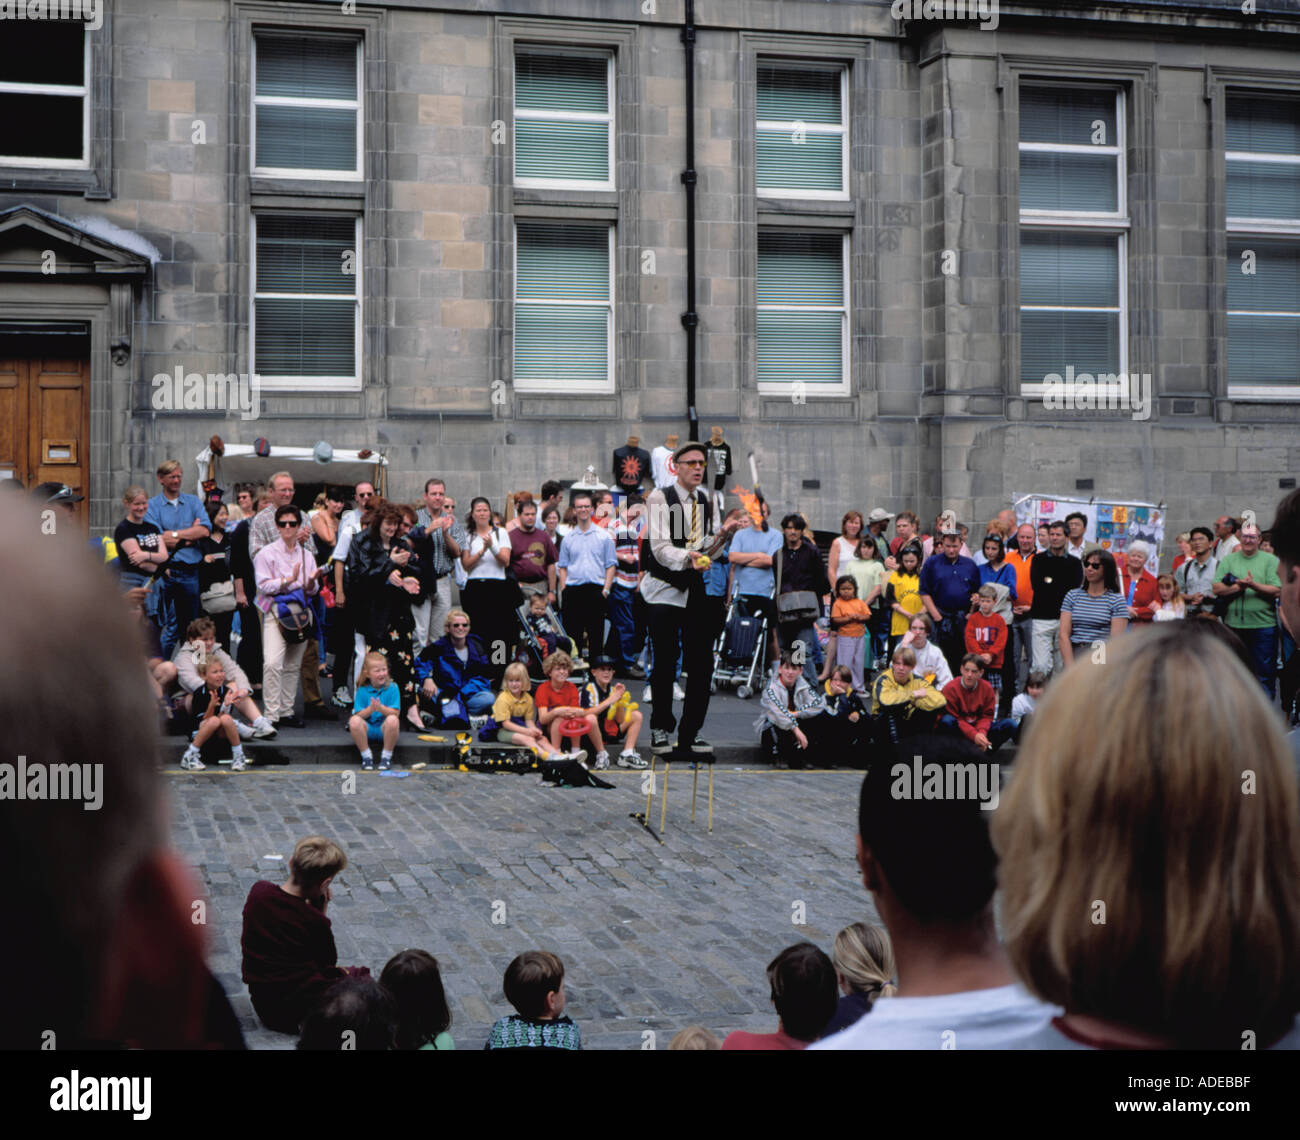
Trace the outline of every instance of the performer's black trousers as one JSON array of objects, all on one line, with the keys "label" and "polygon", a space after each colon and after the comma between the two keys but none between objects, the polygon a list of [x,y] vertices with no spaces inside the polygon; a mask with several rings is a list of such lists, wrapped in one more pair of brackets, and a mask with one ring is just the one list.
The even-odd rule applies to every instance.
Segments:
[{"label": "performer's black trousers", "polygon": [[713,668],[713,643],[717,633],[715,607],[711,607],[702,579],[689,590],[685,608],[662,604],[647,604],[648,630],[654,653],[654,666],[651,678],[652,701],[651,728],[671,732],[676,724],[672,702],[675,667],[680,648],[683,656],[683,670],[687,675],[686,693],[678,737],[678,742],[684,746],[694,741],[706,718],[710,697],[710,685]]},{"label": "performer's black trousers", "polygon": [[607,604],[600,584],[567,585],[562,594],[563,621],[565,629],[575,646],[588,660],[604,652],[604,628],[607,612]]}]

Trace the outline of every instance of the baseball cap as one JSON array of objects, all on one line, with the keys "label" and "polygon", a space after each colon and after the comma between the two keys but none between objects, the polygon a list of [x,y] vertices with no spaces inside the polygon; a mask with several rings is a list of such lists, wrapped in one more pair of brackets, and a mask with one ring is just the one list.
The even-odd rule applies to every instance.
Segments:
[{"label": "baseball cap", "polygon": [[59,482],[43,482],[32,489],[31,493],[34,499],[41,503],[74,503],[82,501],[85,497],[76,494],[69,485]]},{"label": "baseball cap", "polygon": [[611,656],[603,654],[594,656],[589,663],[591,668],[605,667],[612,668],[616,668],[616,662]]}]

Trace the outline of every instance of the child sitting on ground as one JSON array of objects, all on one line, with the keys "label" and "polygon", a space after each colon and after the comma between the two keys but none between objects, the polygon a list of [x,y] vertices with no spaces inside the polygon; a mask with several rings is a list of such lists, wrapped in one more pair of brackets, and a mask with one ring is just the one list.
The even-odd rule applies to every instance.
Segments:
[{"label": "child sitting on ground", "polygon": [[489,1050],[508,1049],[557,1049],[578,1050],[582,1048],[580,1030],[565,1014],[564,967],[559,957],[550,952],[533,950],[520,954],[510,964],[505,973],[503,987],[506,998],[514,1007],[517,1013],[500,1019],[493,1025],[485,1048]]},{"label": "child sitting on ground", "polygon": [[978,588],[979,610],[968,618],[965,631],[965,643],[967,652],[978,656],[983,667],[984,678],[997,694],[1001,688],[1001,673],[1008,634],[1006,622],[996,611],[998,590],[989,582]]},{"label": "child sitting on ground", "polygon": [[456,1049],[449,1030],[452,1019],[437,961],[430,953],[419,949],[408,949],[395,954],[384,967],[380,982],[392,995],[396,1003],[399,1021],[395,1047],[399,1050],[429,1050],[448,1051]]},{"label": "child sitting on ground", "polygon": [[1027,675],[1025,691],[1014,698],[1011,707],[1011,718],[1016,724],[1014,740],[1018,743],[1036,706],[1037,700],[1041,698],[1046,682],[1045,674],[1040,671],[1032,671]]},{"label": "child sitting on ground", "polygon": [[541,645],[544,658],[553,655],[558,649],[572,654],[573,647],[570,639],[561,636],[547,613],[547,603],[545,594],[535,593],[529,596],[529,611],[526,617],[527,624]]},{"label": "child sitting on ground", "polygon": [[397,684],[390,680],[387,657],[373,650],[365,655],[355,692],[353,704],[353,713],[348,722],[348,730],[360,753],[363,771],[374,770],[373,748],[377,743],[381,748],[379,771],[389,770],[400,729],[400,693]]},{"label": "child sitting on ground", "polygon": [[932,730],[947,703],[942,693],[933,687],[932,677],[919,678],[914,675],[917,658],[913,648],[900,644],[892,656],[890,669],[881,672],[872,688],[872,716],[878,742],[885,743]]},{"label": "child sitting on ground", "polygon": [[858,751],[866,735],[868,711],[853,687],[853,679],[849,666],[837,664],[825,686],[826,710],[832,719],[832,731],[828,733],[832,748],[855,767],[863,767],[858,761]]},{"label": "child sitting on ground", "polygon": [[[556,651],[543,661],[543,671],[549,680],[539,686],[536,696],[538,722],[543,729],[547,730],[552,747],[557,752],[564,752],[562,745],[562,733],[567,727],[571,738],[580,739],[582,735],[591,735],[593,740],[600,741],[596,717],[581,708],[580,696],[576,686],[567,680],[573,666],[572,658],[565,651]],[[580,748],[567,751],[567,757],[584,763],[588,753]]]},{"label": "child sitting on ground", "polygon": [[366,967],[337,967],[337,953],[330,920],[325,915],[334,878],[348,865],[346,855],[333,841],[314,835],[298,842],[289,862],[290,879],[281,886],[263,879],[252,886],[243,910],[242,951],[242,979],[248,986],[252,1006],[265,1027],[279,1032],[296,1034],[305,1015],[318,1003],[325,992],[339,978],[369,976]]},{"label": "child sitting on ground", "polygon": [[550,760],[565,759],[564,754],[549,747],[545,734],[535,722],[536,711],[533,699],[529,693],[530,685],[526,666],[519,662],[513,662],[506,667],[504,674],[504,687],[494,703],[492,715],[498,726],[498,741],[530,748],[538,757]]},{"label": "child sitting on ground", "polygon": [[200,758],[202,746],[220,731],[231,744],[232,758],[231,771],[241,772],[246,769],[246,760],[236,723],[230,713],[232,705],[247,694],[227,686],[224,667],[219,660],[211,659],[196,667],[205,687],[194,694],[194,710],[201,720],[181,761],[181,767],[195,771],[204,770],[206,766]]},{"label": "child sitting on ground", "polygon": [[[625,685],[613,683],[615,664],[613,658],[605,655],[594,656],[591,666],[592,679],[584,688],[582,699],[584,710],[596,717],[599,726],[603,717],[603,732],[614,744],[623,739],[623,747],[616,762],[620,768],[645,769],[649,764],[636,752],[635,745],[644,717],[635,704],[625,699],[627,693]],[[609,755],[603,744],[596,757],[595,768],[602,769],[609,768]]]},{"label": "child sitting on ground", "polygon": [[825,728],[831,724],[822,698],[808,683],[792,652],[784,651],[780,655],[775,673],[763,690],[761,701],[762,714],[755,723],[764,749],[775,761],[778,767],[811,768],[813,763],[805,757],[809,747],[824,744]]},{"label": "child sitting on ground", "polygon": [[889,936],[884,928],[858,922],[844,928],[836,935],[833,946],[832,959],[841,993],[835,1015],[823,1030],[823,1038],[846,1028],[870,1012],[878,998],[893,996],[897,990],[892,981],[895,971],[895,961]]}]

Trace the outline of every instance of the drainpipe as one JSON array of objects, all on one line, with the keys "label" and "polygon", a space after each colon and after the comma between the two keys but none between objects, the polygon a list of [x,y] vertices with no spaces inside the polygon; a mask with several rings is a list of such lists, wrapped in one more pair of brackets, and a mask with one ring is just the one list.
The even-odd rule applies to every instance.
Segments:
[{"label": "drainpipe", "polygon": [[685,51],[686,166],[681,175],[686,197],[686,310],[680,318],[686,333],[686,398],[689,422],[689,440],[699,440],[699,418],[696,406],[696,335],[699,319],[696,309],[696,254],[695,193],[697,178],[695,167],[695,83],[694,78],[696,29],[694,15],[694,0],[685,0],[685,16],[681,36]]}]

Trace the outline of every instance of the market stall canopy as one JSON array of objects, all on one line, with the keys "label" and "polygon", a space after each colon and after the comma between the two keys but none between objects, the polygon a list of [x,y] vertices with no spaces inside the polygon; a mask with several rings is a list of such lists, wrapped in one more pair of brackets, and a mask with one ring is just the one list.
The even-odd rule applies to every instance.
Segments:
[{"label": "market stall canopy", "polygon": [[388,460],[375,451],[363,459],[359,451],[334,449],[327,462],[319,462],[314,447],[272,446],[266,456],[258,456],[253,445],[225,443],[223,454],[214,457],[211,448],[206,448],[195,458],[197,473],[195,492],[202,496],[202,483],[210,477],[232,497],[235,483],[265,483],[271,475],[281,471],[291,472],[297,484],[325,483],[344,486],[365,480],[371,481],[381,495],[385,493],[385,476]]}]

